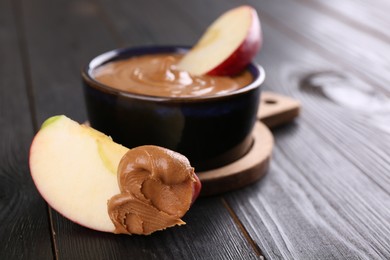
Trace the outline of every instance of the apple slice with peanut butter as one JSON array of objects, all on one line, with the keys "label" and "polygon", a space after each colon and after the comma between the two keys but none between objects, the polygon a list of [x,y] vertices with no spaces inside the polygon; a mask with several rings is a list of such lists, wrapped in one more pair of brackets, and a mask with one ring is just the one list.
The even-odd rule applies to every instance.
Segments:
[{"label": "apple slice with peanut butter", "polygon": [[30,150],[29,164],[32,177],[39,192],[51,207],[67,218],[81,225],[95,230],[115,233],[138,234],[147,234],[173,226],[185,224],[181,219],[198,196],[201,188],[200,182],[186,157],[170,150],[155,146],[145,146],[129,149],[114,142],[106,135],[86,125],[82,125],[62,115],[48,118],[34,138]]}]

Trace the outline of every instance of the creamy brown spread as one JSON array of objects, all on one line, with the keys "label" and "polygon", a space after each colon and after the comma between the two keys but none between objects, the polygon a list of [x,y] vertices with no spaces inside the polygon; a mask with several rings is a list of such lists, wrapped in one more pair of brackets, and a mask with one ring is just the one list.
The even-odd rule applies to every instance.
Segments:
[{"label": "creamy brown spread", "polygon": [[153,54],[134,57],[128,59],[111,62],[97,68],[93,73],[94,78],[98,81],[106,85],[123,91],[128,92],[152,96],[175,97],[202,96],[221,94],[236,90],[245,86],[252,82],[252,77],[250,73],[246,71],[234,77],[216,76],[209,76],[205,75],[197,76],[192,75],[187,72],[176,69],[176,65],[183,55],[177,54]]},{"label": "creamy brown spread", "polygon": [[147,145],[134,148],[128,151],[121,160],[118,167],[118,182],[121,193],[114,196],[108,201],[108,213],[115,226],[115,233],[134,234],[141,234],[148,235],[155,231],[164,229],[172,226],[186,224],[180,219],[189,209],[191,205],[196,179],[194,171],[187,158],[180,154],[164,148],[156,146]]}]

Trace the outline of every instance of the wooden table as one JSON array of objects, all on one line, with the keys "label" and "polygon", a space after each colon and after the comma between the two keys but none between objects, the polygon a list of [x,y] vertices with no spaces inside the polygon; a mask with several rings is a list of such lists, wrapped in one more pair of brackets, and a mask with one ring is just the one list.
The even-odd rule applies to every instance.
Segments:
[{"label": "wooden table", "polygon": [[[385,0],[287,0],[241,1],[119,0],[115,1],[103,0],[0,0],[0,259],[262,259],[390,259],[390,29],[390,3]],[[293,122],[271,130],[276,140],[269,172],[261,181],[242,189],[224,194],[199,199],[184,218],[187,225],[166,230],[147,237],[106,234],[90,230],[68,221],[48,206],[38,193],[31,179],[28,164],[29,148],[33,137],[45,119],[55,114],[64,114],[80,122],[87,120],[79,70],[92,57],[102,52],[119,47],[158,44],[192,45],[209,24],[223,12],[240,4],[250,4],[257,9],[261,19],[264,37],[264,46],[255,60],[264,66],[267,76],[264,89],[292,97],[302,103],[302,114]]]}]

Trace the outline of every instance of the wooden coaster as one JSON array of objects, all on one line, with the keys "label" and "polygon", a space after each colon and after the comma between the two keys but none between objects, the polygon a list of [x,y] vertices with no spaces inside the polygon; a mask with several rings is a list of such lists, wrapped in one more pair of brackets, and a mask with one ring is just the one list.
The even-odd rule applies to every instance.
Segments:
[{"label": "wooden coaster", "polygon": [[266,174],[268,168],[274,142],[273,136],[269,129],[261,122],[256,122],[253,132],[253,140],[254,138],[253,146],[247,154],[238,160],[228,165],[215,169],[209,171],[199,172],[197,174],[202,183],[201,196],[213,195],[237,189],[250,184],[258,180]]},{"label": "wooden coaster", "polygon": [[261,100],[258,114],[258,118],[266,125],[270,128],[278,126],[282,124],[287,123],[291,121],[299,115],[301,105],[297,100],[278,94],[271,92],[263,91],[261,94]]},{"label": "wooden coaster", "polygon": [[262,122],[257,122],[254,128],[253,135],[254,143],[251,149],[245,156],[229,165],[216,169],[197,173],[202,183],[201,196],[213,195],[237,189],[253,183],[263,177],[267,172],[272,152],[274,141],[273,136],[269,129],[292,121],[299,115],[301,106],[298,101],[289,97],[271,92],[263,91],[261,94],[261,100],[258,115],[258,119]]}]

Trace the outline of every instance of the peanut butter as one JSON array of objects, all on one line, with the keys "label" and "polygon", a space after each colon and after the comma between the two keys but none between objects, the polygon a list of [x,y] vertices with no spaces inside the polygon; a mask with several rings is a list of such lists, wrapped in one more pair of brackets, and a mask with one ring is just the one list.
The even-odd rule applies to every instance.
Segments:
[{"label": "peanut butter", "polygon": [[127,92],[152,96],[173,97],[205,96],[222,94],[236,90],[245,86],[252,82],[252,77],[249,71],[245,71],[236,77],[209,76],[205,75],[197,76],[192,75],[187,72],[178,70],[176,66],[182,56],[178,54],[150,54],[112,62],[108,63],[97,68],[93,73],[94,78],[98,81],[113,88]]},{"label": "peanut butter", "polygon": [[128,151],[121,160],[118,167],[118,182],[121,193],[114,196],[108,201],[108,213],[115,226],[115,233],[132,234],[141,234],[148,235],[155,231],[160,230],[176,225],[181,225],[186,223],[180,219],[189,209],[191,205],[196,179],[194,171],[187,158],[182,155],[167,149],[156,146],[147,145],[134,148]]}]

